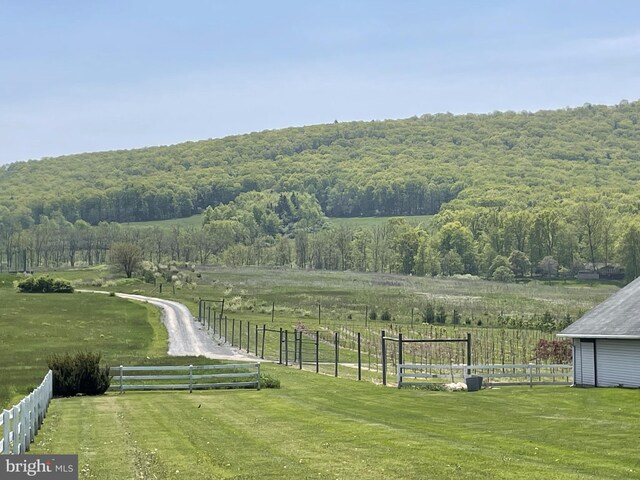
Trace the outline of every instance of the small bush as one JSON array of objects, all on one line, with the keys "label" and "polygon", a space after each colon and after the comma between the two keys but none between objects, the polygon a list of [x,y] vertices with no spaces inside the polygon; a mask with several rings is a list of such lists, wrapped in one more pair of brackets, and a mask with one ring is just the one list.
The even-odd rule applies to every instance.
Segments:
[{"label": "small bush", "polygon": [[369,319],[373,321],[377,320],[377,313],[374,308],[369,314]]},{"label": "small bush", "polygon": [[260,378],[260,388],[272,388],[279,389],[280,387],[280,381],[277,379],[266,374],[261,373]]},{"label": "small bush", "polygon": [[109,366],[100,367],[101,354],[88,352],[79,352],[73,355],[69,354],[57,354],[48,358],[48,367],[53,373],[53,395],[58,396],[67,397],[79,394],[92,395],[96,395],[103,394],[110,386]]},{"label": "small bush", "polygon": [[73,293],[74,289],[70,282],[62,279],[55,279],[50,277],[44,276],[37,277],[29,276],[17,284],[19,291],[25,293]]},{"label": "small bush", "polygon": [[389,311],[387,310],[385,310],[381,315],[381,320],[386,322],[391,321],[391,315]]}]

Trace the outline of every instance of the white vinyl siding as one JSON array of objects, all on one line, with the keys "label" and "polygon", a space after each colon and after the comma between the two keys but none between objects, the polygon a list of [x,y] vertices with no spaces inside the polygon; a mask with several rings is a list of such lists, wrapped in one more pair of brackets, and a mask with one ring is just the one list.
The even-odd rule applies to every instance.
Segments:
[{"label": "white vinyl siding", "polygon": [[582,376],[581,359],[581,342],[579,338],[573,338],[573,365],[574,379],[573,383],[576,385],[580,385]]},{"label": "white vinyl siding", "polygon": [[[640,340],[626,340],[598,339],[596,348],[598,376],[598,386],[619,386],[640,388]],[[582,343],[583,351],[586,344]],[[583,356],[583,367],[584,365],[584,353]]]},{"label": "white vinyl siding", "polygon": [[580,371],[580,376],[576,375],[575,384],[585,386],[595,386],[594,343],[588,341],[578,340],[580,355],[576,359],[576,364],[580,366],[576,369]]}]

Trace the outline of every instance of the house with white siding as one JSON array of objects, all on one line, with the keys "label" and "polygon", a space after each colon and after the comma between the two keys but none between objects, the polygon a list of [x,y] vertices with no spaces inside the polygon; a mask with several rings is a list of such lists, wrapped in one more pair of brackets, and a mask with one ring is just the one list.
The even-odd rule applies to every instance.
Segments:
[{"label": "house with white siding", "polygon": [[639,277],[588,312],[575,322],[558,334],[559,337],[571,338],[573,343],[573,360],[574,384],[578,386],[613,387],[625,387],[640,388],[640,277]]}]

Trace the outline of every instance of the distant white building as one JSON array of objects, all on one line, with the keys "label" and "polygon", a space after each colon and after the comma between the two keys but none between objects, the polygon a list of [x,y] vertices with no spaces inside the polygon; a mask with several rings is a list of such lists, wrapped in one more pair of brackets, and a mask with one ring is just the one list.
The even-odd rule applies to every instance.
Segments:
[{"label": "distant white building", "polygon": [[640,388],[640,277],[588,312],[578,320],[557,335],[561,337],[573,339],[573,350],[574,384],[579,386],[612,387],[620,386],[625,387]]}]

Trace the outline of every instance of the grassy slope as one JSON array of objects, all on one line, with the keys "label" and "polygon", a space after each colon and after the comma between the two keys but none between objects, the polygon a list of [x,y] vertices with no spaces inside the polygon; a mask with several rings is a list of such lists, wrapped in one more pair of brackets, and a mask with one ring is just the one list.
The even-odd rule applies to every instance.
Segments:
[{"label": "grassy slope", "polygon": [[270,365],[266,369],[282,380],[283,389],[255,391],[220,391],[192,393],[140,393],[114,394],[96,398],[74,398],[54,401],[32,453],[80,453],[81,478],[111,479],[136,478],[179,479],[187,475],[192,479],[339,478],[351,479],[410,478],[475,478],[530,479],[639,478],[640,462],[637,455],[638,391],[614,389],[574,389],[566,387],[505,388],[472,393],[452,393],[394,389],[307,373]]},{"label": "grassy slope", "polygon": [[0,407],[25,395],[32,388],[39,384],[47,369],[47,357],[52,354],[78,351],[86,349],[101,352],[105,361],[111,364],[139,360],[148,356],[165,355],[167,346],[167,332],[161,325],[157,310],[151,306],[104,295],[79,294],[19,294],[12,286],[12,278],[3,275],[0,291],[0,331],[2,335],[2,347],[0,351]]}]

